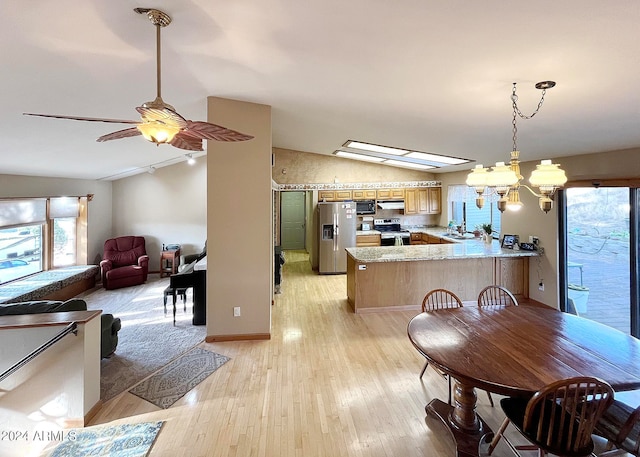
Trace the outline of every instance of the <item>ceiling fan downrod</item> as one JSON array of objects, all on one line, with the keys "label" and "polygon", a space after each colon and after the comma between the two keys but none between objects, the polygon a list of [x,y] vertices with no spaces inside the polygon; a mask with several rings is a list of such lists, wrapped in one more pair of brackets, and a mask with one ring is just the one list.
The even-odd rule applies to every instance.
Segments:
[{"label": "ceiling fan downrod", "polygon": [[156,59],[157,67],[156,71],[157,81],[157,97],[155,101],[150,103],[161,105],[163,102],[161,96],[161,28],[169,25],[172,21],[170,16],[161,10],[149,8],[134,8],[134,11],[139,14],[146,14],[151,23],[156,27]]}]

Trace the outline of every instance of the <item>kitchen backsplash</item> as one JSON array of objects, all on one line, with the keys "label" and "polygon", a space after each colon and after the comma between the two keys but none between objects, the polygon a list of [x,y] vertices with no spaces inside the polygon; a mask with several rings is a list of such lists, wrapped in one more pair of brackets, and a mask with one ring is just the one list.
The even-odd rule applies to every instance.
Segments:
[{"label": "kitchen backsplash", "polygon": [[[368,215],[376,219],[385,219],[396,218],[400,219],[401,226],[436,226],[440,215],[405,215],[397,210],[385,210],[378,208],[375,215]],[[362,222],[362,216],[359,216],[359,226]]]}]

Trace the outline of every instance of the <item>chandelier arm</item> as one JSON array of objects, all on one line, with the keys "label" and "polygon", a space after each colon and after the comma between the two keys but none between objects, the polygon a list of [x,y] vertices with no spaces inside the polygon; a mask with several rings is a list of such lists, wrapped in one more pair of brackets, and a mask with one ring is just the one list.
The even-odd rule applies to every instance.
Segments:
[{"label": "chandelier arm", "polygon": [[550,194],[537,193],[532,189],[524,183],[520,183],[520,187],[524,187],[532,193],[535,197],[540,198],[549,198],[553,201],[555,194],[558,189],[559,188],[555,188],[553,192],[549,193]]},{"label": "chandelier arm", "polygon": [[534,196],[539,198],[544,196],[544,195],[536,193],[534,190],[527,185],[521,182],[518,186],[523,187],[530,191]]}]

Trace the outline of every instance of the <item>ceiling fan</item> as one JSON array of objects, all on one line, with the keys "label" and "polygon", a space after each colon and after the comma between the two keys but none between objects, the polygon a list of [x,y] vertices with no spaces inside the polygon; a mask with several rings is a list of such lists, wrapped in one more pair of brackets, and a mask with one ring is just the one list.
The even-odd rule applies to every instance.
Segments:
[{"label": "ceiling fan", "polygon": [[142,135],[145,139],[158,145],[165,143],[181,149],[196,151],[203,151],[202,140],[212,140],[230,142],[250,140],[254,137],[209,122],[185,120],[171,105],[164,102],[161,97],[161,62],[160,53],[161,45],[160,41],[161,27],[168,26],[171,22],[171,17],[162,11],[148,8],[135,8],[134,11],[139,14],[146,14],[148,18],[156,28],[157,95],[154,101],[147,102],[135,109],[141,114],[141,121],[44,114],[28,113],[22,113],[25,115],[85,121],[127,124],[134,124],[136,126],[103,135],[96,140],[100,142]]}]

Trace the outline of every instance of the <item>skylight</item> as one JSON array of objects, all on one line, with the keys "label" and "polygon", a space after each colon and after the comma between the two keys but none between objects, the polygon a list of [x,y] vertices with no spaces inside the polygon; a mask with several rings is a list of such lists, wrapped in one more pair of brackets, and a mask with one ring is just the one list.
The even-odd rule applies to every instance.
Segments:
[{"label": "skylight", "polygon": [[417,151],[372,144],[353,140],[348,140],[340,149],[336,150],[333,154],[339,157],[381,163],[379,164],[425,170],[436,168],[467,163],[472,161],[471,160]]}]

